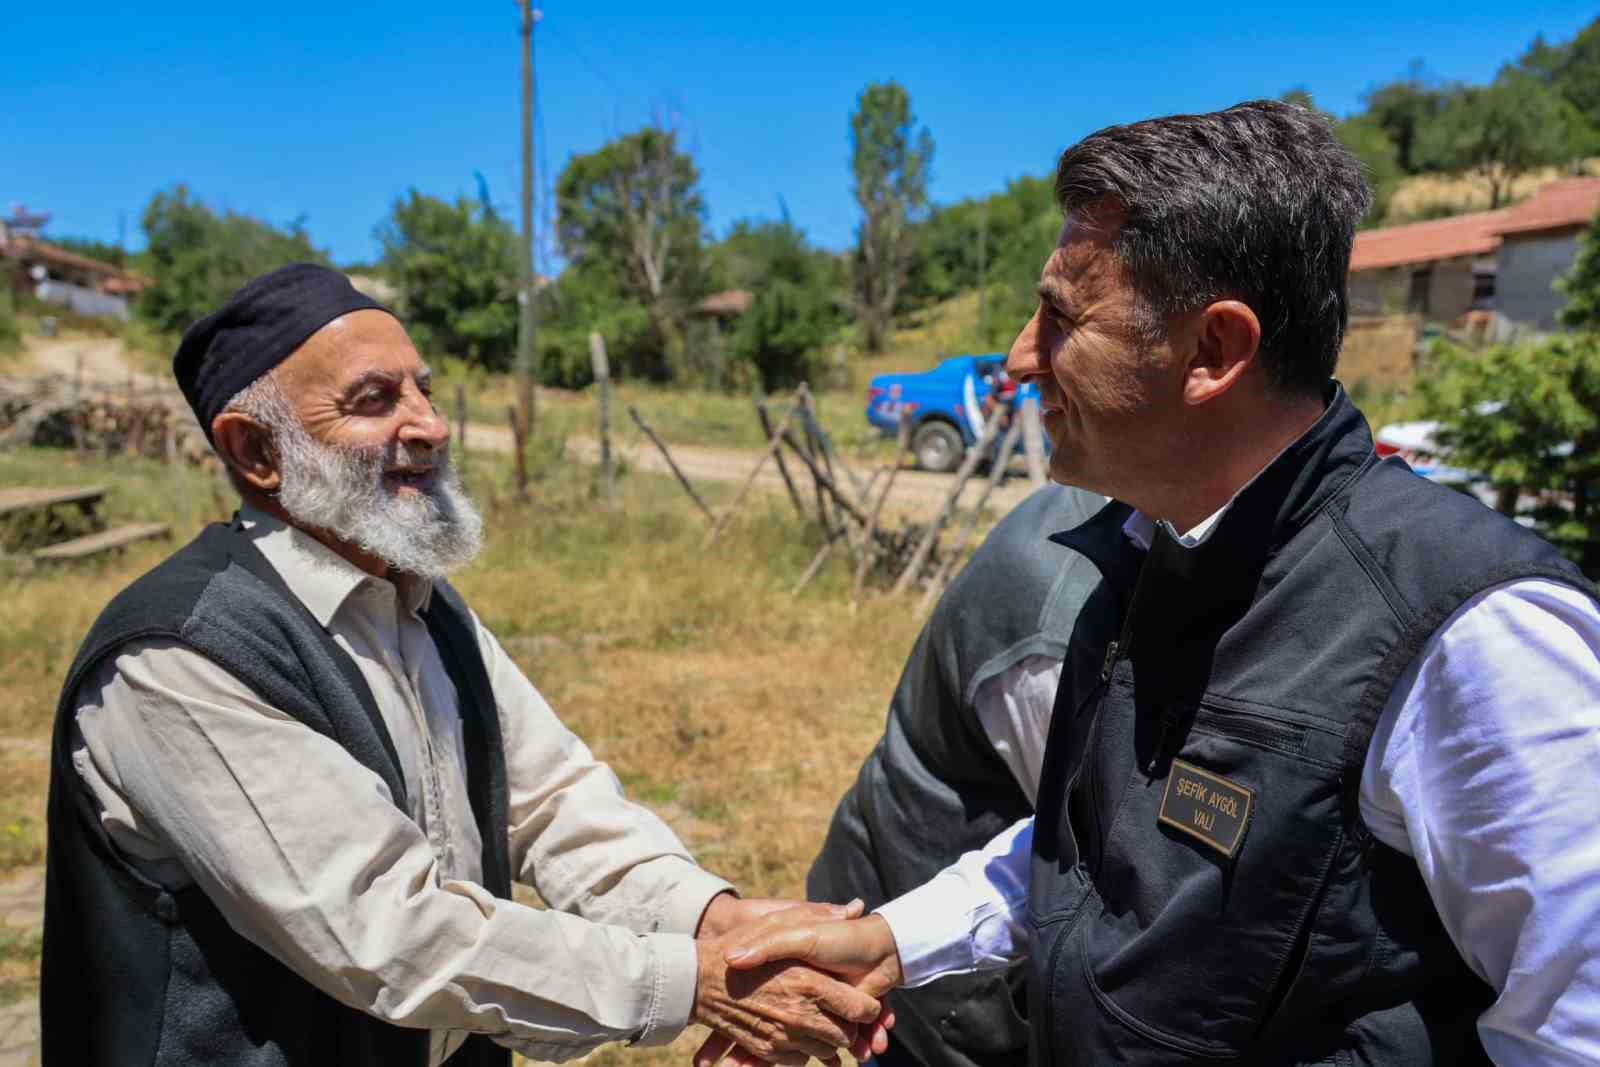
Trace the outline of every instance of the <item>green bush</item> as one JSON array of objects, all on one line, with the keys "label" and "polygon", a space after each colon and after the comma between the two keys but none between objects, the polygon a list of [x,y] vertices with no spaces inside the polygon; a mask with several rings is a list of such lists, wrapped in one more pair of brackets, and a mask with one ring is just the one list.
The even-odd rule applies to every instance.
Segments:
[{"label": "green bush", "polygon": [[0,355],[5,355],[21,350],[21,330],[17,319],[9,274],[0,268]]},{"label": "green bush", "polygon": [[1483,472],[1498,493],[1501,511],[1517,515],[1520,501],[1531,501],[1522,511],[1542,533],[1592,577],[1600,576],[1600,334],[1585,332],[1557,336],[1541,343],[1497,346],[1478,353],[1442,343],[1434,348],[1432,372],[1421,385],[1425,414],[1441,422],[1440,442],[1451,450],[1452,464]]}]

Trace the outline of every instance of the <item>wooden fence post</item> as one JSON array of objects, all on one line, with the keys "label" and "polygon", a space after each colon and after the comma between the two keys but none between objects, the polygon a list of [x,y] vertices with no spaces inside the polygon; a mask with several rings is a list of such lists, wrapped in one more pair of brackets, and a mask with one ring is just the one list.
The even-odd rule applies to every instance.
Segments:
[{"label": "wooden fence post", "polygon": [[610,388],[608,356],[603,338],[598,332],[590,332],[589,343],[593,375],[598,393],[598,425],[600,456],[602,498],[608,505],[614,500],[614,475],[610,436]]},{"label": "wooden fence post", "polygon": [[515,405],[507,404],[508,425],[513,437],[517,483],[517,494],[520,501],[528,499],[527,486],[527,476],[523,429]]},{"label": "wooden fence post", "polygon": [[455,388],[455,405],[457,428],[457,447],[464,457],[466,452],[467,444],[467,423],[468,415],[464,384],[458,383]]}]

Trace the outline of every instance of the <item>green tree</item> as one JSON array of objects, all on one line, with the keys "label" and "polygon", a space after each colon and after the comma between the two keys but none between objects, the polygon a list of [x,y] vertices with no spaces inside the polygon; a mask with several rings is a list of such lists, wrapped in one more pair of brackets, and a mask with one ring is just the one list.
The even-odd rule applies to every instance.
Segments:
[{"label": "green tree", "polygon": [[424,352],[446,353],[495,369],[509,368],[515,355],[517,323],[517,237],[509,223],[480,201],[458,198],[453,204],[412,190],[392,204],[390,215],[375,231],[382,249],[381,271],[400,290],[402,309],[414,340]]},{"label": "green tree", "polygon": [[1571,41],[1554,46],[1537,37],[1518,63],[1518,68],[1545,83],[1576,109],[1591,130],[1600,129],[1600,19],[1596,19],[1576,35]]},{"label": "green tree", "polygon": [[1581,242],[1578,254],[1569,273],[1556,283],[1556,287],[1566,298],[1559,317],[1562,325],[1572,329],[1600,332],[1600,216],[1590,224]]},{"label": "green tree", "polygon": [[[1053,231],[1059,230],[1061,219],[1054,202],[1051,180],[1041,177],[1024,177],[1011,181],[1002,192],[932,208],[925,220],[914,227],[913,264],[901,297],[903,308],[914,308],[940,301],[982,285],[993,286],[1006,284],[1001,267],[1016,250],[1017,241],[1025,241],[1025,258],[1032,259],[1034,276],[1025,286],[1031,295],[1038,270],[1053,243],[1054,233],[1046,244],[1023,236],[1034,231],[1037,219],[1047,218]],[[980,243],[983,251],[982,263],[979,256]]]},{"label": "green tree", "polygon": [[1372,205],[1363,223],[1363,227],[1383,225],[1390,201],[1406,175],[1400,164],[1398,151],[1381,124],[1369,115],[1358,115],[1335,124],[1335,132],[1339,139],[1361,162],[1374,193]]},{"label": "green tree", "polygon": [[1401,171],[1407,174],[1417,174],[1425,168],[1418,144],[1422,130],[1437,117],[1444,107],[1447,93],[1426,74],[1422,62],[1413,61],[1406,77],[1368,91],[1364,98],[1364,116],[1379,127],[1394,147],[1396,161]]},{"label": "green tree", "polygon": [[294,262],[328,263],[326,255],[314,247],[300,219],[285,228],[229,211],[219,214],[192,196],[184,184],[155,194],[141,216],[147,244],[140,266],[155,278],[155,284],[141,295],[138,308],[141,317],[160,332],[178,332],[225,301],[233,291],[260,274]]},{"label": "green tree", "polygon": [[1452,463],[1485,473],[1498,494],[1501,511],[1515,514],[1519,499],[1527,495],[1540,500],[1528,513],[1539,530],[1591,577],[1600,576],[1600,334],[1585,332],[1559,335],[1540,344],[1498,346],[1479,353],[1442,344],[1435,349],[1435,370],[1421,386],[1426,413],[1441,422],[1440,441],[1451,450]]},{"label": "green tree", "polygon": [[540,382],[576,389],[592,382],[588,337],[592,330],[604,336],[613,375],[657,376],[662,365],[662,350],[647,308],[625,287],[620,273],[603,263],[590,262],[570,263],[553,282],[539,292],[538,354]]},{"label": "green tree", "polygon": [[916,130],[908,93],[895,82],[870,85],[858,96],[857,107],[850,120],[854,194],[861,213],[854,265],[854,290],[857,318],[861,325],[865,350],[873,353],[883,349],[902,288],[911,265],[913,227],[927,209],[926,185],[934,144],[926,128]]},{"label": "green tree", "polygon": [[1452,92],[1440,113],[1422,128],[1415,150],[1421,161],[1437,170],[1472,171],[1489,181],[1492,209],[1506,202],[1513,179],[1527,170],[1573,158],[1573,140],[1584,125],[1573,107],[1536,78],[1522,71],[1506,70],[1488,87],[1465,87]]},{"label": "green tree", "polygon": [[749,366],[766,392],[814,378],[822,368],[823,350],[847,321],[843,272],[838,258],[807,244],[804,232],[794,225],[785,211],[781,220],[761,222],[741,221],[709,253],[718,284],[752,292],[751,306],[736,322],[726,339],[727,355],[735,366]]},{"label": "green tree", "polygon": [[688,306],[706,290],[701,243],[705,207],[698,188],[699,174],[693,159],[679,148],[675,131],[652,126],[615,140],[592,153],[572,157],[556,184],[557,240],[568,263],[583,267],[588,278],[609,277],[608,291],[616,291],[642,306],[648,315],[654,344],[633,351],[633,372],[664,379],[682,372],[684,319]]}]

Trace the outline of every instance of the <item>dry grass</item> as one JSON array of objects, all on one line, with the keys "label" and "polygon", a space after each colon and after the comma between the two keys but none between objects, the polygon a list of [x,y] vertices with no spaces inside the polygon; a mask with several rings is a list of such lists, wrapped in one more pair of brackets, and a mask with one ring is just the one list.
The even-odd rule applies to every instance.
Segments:
[{"label": "dry grass", "polygon": [[42,933],[37,930],[18,930],[0,922],[0,1008],[35,993],[38,987],[38,973],[42,944]]},{"label": "dry grass", "polygon": [[[618,506],[608,512],[593,501],[590,472],[561,464],[544,470],[530,503],[515,503],[503,459],[474,455],[467,476],[490,515],[491,538],[484,556],[457,580],[469,599],[561,715],[617,771],[632,795],[664,814],[701,861],[753,894],[798,895],[832,809],[881,731],[888,697],[918,628],[903,602],[869,600],[851,617],[845,566],[837,562],[798,599],[788,593],[816,544],[798,535],[781,496],[751,499],[748,512],[708,553],[699,549],[704,523],[670,480],[632,472],[620,481]],[[154,544],[101,564],[8,575],[8,595],[0,605],[0,653],[9,679],[0,711],[0,829],[16,837],[0,836],[0,869],[39,861],[49,725],[62,676],[87,626],[107,599],[171,548]],[[171,472],[155,464],[118,458],[91,468],[67,469],[64,455],[40,450],[0,455],[0,484],[109,480],[116,487],[106,510],[117,519],[173,508],[175,498],[196,497],[179,536],[188,536],[213,511],[208,481],[196,473],[186,494],[174,493]],[[0,946],[0,977],[9,987],[30,984],[37,953],[24,938]],[[596,1061],[680,1065],[695,1039],[690,1034],[669,1050],[603,1050]],[[730,487],[707,486],[712,498],[725,498]]]},{"label": "dry grass", "polygon": [[[1385,223],[1391,225],[1444,215],[1489,210],[1491,195],[1490,182],[1474,173],[1457,175],[1420,175],[1407,179],[1397,188],[1386,209]],[[1571,168],[1545,167],[1518,176],[1511,184],[1509,200],[1513,202],[1527,198],[1544,185],[1575,175]],[[1590,176],[1600,174],[1600,158],[1585,160],[1576,173]]]},{"label": "dry grass", "polygon": [[1405,387],[1411,382],[1414,372],[1413,353],[1419,330],[1419,323],[1413,316],[1396,315],[1390,316],[1352,317],[1339,358],[1338,376],[1353,389],[1358,383],[1371,390]]},{"label": "dry grass", "polygon": [[[893,332],[886,352],[878,356],[861,359],[857,367],[866,376],[887,373],[913,373],[929,369],[946,357],[991,351],[986,347],[974,347],[978,320],[978,293],[974,291],[961,294],[907,316]],[[1024,323],[1018,322],[1016,326],[1019,331]]]}]

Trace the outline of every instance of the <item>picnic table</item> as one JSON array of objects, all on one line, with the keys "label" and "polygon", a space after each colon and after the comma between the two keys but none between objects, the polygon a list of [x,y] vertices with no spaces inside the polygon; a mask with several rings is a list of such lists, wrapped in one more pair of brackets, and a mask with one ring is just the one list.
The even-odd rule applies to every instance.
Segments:
[{"label": "picnic table", "polygon": [[53,514],[53,509],[74,506],[87,521],[92,531],[85,535],[64,539],[33,551],[31,557],[39,561],[56,561],[80,559],[122,547],[142,539],[167,536],[169,529],[165,523],[138,523],[109,528],[97,510],[108,489],[102,485],[71,487],[0,487],[0,521],[32,514],[44,515],[48,529],[65,532],[65,524]]}]

